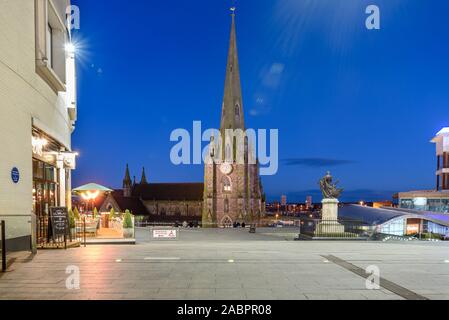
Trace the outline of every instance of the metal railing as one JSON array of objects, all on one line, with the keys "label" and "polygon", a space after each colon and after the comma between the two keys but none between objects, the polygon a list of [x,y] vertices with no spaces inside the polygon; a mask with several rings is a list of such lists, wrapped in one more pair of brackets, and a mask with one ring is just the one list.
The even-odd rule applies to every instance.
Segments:
[{"label": "metal railing", "polygon": [[374,229],[373,227],[361,221],[349,220],[334,220],[306,219],[301,219],[300,226],[300,235],[312,238],[329,238],[352,239],[369,239],[373,235]]},{"label": "metal railing", "polygon": [[77,246],[82,245],[86,246],[86,222],[85,217],[82,219],[75,220],[75,224],[74,228],[70,228],[70,226],[68,226],[66,234],[62,235],[54,236],[50,236],[49,229],[49,221],[48,217],[44,216],[45,217],[38,217],[37,222],[37,247],[41,249],[55,248],[57,249],[61,248],[67,249],[68,246],[75,245]]}]

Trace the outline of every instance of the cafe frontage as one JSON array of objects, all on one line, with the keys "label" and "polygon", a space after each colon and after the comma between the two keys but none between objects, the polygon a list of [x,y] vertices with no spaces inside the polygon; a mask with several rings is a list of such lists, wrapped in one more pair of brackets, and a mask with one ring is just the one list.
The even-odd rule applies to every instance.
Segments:
[{"label": "cafe frontage", "polygon": [[77,153],[70,152],[59,142],[43,131],[33,127],[32,134],[32,146],[33,150],[32,165],[32,178],[33,210],[34,216],[32,220],[32,225],[35,241],[37,248],[41,248],[51,242],[53,235],[51,231],[51,213],[53,209],[62,207],[67,209],[71,207],[71,171],[75,169]]}]

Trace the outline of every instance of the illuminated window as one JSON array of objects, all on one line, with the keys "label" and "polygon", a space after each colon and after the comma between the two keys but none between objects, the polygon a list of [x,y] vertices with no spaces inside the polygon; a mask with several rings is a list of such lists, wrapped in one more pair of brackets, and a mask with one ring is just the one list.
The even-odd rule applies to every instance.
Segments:
[{"label": "illuminated window", "polygon": [[226,177],[223,177],[222,181],[223,187],[223,191],[226,192],[230,192],[232,191],[231,182],[229,177],[225,176]]}]

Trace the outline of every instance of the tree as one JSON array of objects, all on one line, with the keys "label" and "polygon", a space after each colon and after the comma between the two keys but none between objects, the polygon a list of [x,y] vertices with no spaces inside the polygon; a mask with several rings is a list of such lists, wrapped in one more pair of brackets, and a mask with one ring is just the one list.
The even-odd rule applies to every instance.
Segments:
[{"label": "tree", "polygon": [[123,223],[123,227],[124,229],[133,228],[132,216],[129,210],[127,209],[125,212]]},{"label": "tree", "polygon": [[115,218],[116,213],[114,209],[115,208],[111,208],[110,211],[110,215],[109,216],[110,220],[114,218]]},{"label": "tree", "polygon": [[73,211],[74,217],[77,221],[78,220],[80,219],[80,214],[76,206]]},{"label": "tree", "polygon": [[76,224],[75,226],[75,215],[71,208],[68,213],[69,217],[69,228],[71,229],[75,228]]}]

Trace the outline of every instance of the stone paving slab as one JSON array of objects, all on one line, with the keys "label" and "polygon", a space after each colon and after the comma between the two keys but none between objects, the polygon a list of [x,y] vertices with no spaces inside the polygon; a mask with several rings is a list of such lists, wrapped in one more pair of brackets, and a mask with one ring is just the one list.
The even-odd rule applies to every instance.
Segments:
[{"label": "stone paving slab", "polygon": [[[382,277],[429,299],[449,299],[449,262],[449,243],[407,243],[314,241],[286,241],[273,236],[257,234],[253,237],[244,230],[205,230],[181,231],[181,240],[174,242],[150,242],[146,240],[147,230],[137,230],[137,244],[132,246],[114,245],[89,246],[67,250],[42,250],[32,259],[19,259],[10,267],[10,272],[0,275],[0,299],[86,299],[114,300],[123,299],[173,299],[177,300],[250,299],[272,300],[283,299],[295,300],[314,299],[352,299],[359,300],[374,299],[401,300],[400,296],[382,288],[378,290],[367,290],[364,278],[322,257],[332,255],[363,269],[371,265],[379,266]],[[70,290],[66,288],[67,266],[78,266],[80,271],[80,290]]]}]

